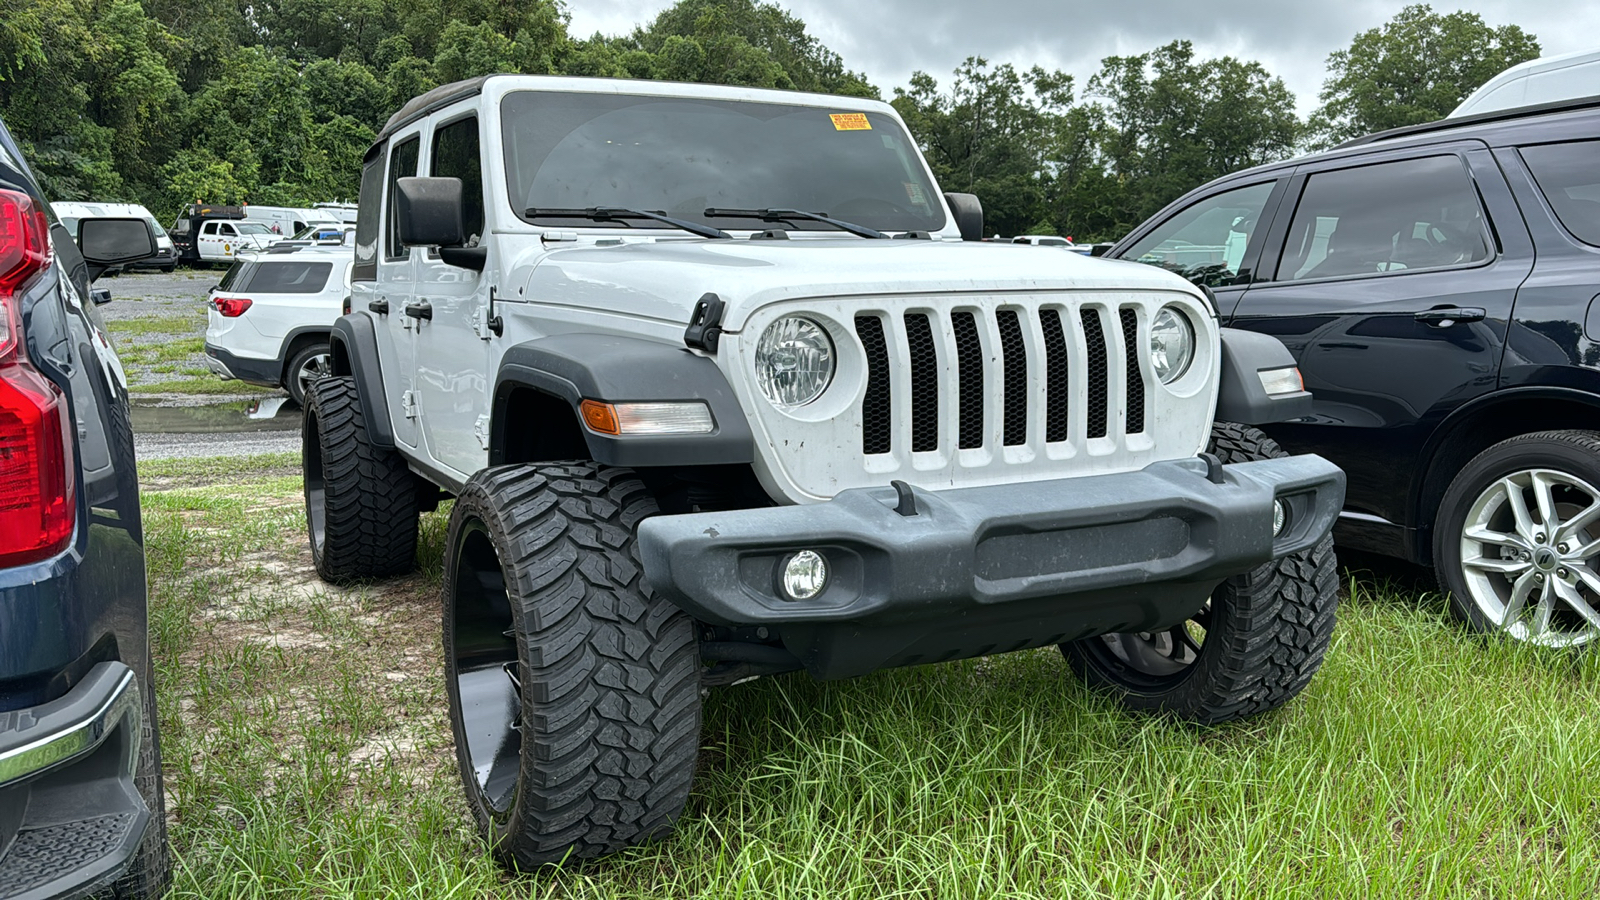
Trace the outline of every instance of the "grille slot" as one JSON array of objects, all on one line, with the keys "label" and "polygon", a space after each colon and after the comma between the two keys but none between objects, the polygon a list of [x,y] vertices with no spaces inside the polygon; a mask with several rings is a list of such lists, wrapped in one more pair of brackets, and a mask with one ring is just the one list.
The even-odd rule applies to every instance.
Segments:
[{"label": "grille slot", "polygon": [[1126,434],[1142,434],[1145,427],[1145,389],[1138,354],[1138,329],[1137,312],[1131,308],[1123,308],[1120,312],[1120,319],[1123,335],[1126,378]]},{"label": "grille slot", "polygon": [[1066,441],[1069,435],[1070,409],[1068,349],[1059,311],[1055,309],[1044,309],[1039,312],[1047,365],[1046,442]]},{"label": "grille slot", "polygon": [[1086,358],[1088,375],[1087,406],[1087,438],[1105,438],[1108,433],[1108,349],[1106,339],[1098,310],[1086,308],[1081,311],[1081,319],[1086,345]]},{"label": "grille slot", "polygon": [[959,384],[959,449],[979,449],[984,443],[983,405],[984,397],[983,352],[974,314],[970,312],[957,312],[952,315],[952,323],[957,349]]},{"label": "grille slot", "polygon": [[933,451],[938,449],[938,400],[939,372],[937,352],[928,315],[919,313],[909,313],[904,317],[910,354],[912,447],[913,452]]},{"label": "grille slot", "polygon": [[882,320],[875,316],[862,315],[855,318],[856,330],[866,352],[868,379],[863,405],[863,452],[870,455],[888,453],[892,448],[892,423],[889,357]]},{"label": "grille slot", "polygon": [[1017,446],[1025,444],[1027,439],[1027,411],[1028,381],[1026,349],[1018,314],[1013,310],[998,310],[997,322],[1003,352],[1004,392],[1004,424],[1003,441],[1005,446]]}]

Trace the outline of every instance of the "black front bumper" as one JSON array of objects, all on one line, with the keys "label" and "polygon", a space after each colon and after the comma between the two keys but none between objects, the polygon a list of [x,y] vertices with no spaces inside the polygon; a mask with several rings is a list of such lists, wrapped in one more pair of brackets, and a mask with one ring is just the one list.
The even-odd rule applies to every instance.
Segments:
[{"label": "black front bumper", "polygon": [[96,664],[63,698],[35,707],[0,713],[0,900],[38,900],[85,895],[100,891],[123,874],[136,855],[152,815],[134,783],[139,756],[144,706],[137,676],[121,662]]},{"label": "black front bumper", "polygon": [[[1155,630],[1175,624],[1197,611],[1220,581],[1316,544],[1329,533],[1344,499],[1345,473],[1324,459],[1310,455],[1218,467],[1214,472],[1200,459],[1158,463],[1138,472],[930,492],[913,489],[916,515],[901,515],[893,488],[851,490],[816,505],[655,517],[640,525],[639,544],[649,584],[700,620],[718,625],[768,627],[813,674],[823,678],[851,677],[885,667],[935,662],[1076,640],[1102,633]],[[788,601],[778,589],[779,571],[792,553],[809,549],[823,554],[831,576],[821,595],[809,601]],[[1282,499],[1288,511],[1282,534],[1273,536],[1274,503]]]}]

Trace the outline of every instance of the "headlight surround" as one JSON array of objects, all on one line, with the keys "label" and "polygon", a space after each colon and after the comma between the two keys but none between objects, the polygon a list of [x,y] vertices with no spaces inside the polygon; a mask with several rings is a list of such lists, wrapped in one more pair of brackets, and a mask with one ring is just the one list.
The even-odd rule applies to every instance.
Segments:
[{"label": "headlight surround", "polygon": [[1194,328],[1187,315],[1173,307],[1169,306],[1161,308],[1152,319],[1149,338],[1150,357],[1153,370],[1163,384],[1170,384],[1183,376],[1194,360],[1196,337]]},{"label": "headlight surround", "polygon": [[778,319],[766,328],[756,346],[754,364],[758,386],[770,402],[782,409],[798,408],[813,402],[823,394],[832,381],[836,368],[836,354],[833,342],[826,329],[819,323],[807,317],[791,315]]}]

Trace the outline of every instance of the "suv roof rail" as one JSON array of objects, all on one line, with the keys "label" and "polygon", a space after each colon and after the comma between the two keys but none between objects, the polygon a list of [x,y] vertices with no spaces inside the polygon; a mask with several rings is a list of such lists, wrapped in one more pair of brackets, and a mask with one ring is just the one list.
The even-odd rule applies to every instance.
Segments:
[{"label": "suv roof rail", "polygon": [[1523,118],[1541,114],[1600,107],[1600,95],[1580,98],[1573,98],[1533,105],[1496,110],[1478,114],[1442,119],[1436,121],[1386,130],[1349,140],[1336,146],[1335,150],[1360,146],[1383,141],[1480,124]]}]

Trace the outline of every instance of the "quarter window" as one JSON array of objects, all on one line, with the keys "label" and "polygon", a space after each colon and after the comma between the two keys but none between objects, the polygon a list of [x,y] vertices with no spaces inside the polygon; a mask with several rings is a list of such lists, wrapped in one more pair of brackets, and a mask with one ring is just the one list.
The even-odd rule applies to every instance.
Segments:
[{"label": "quarter window", "polygon": [[357,281],[376,281],[380,210],[382,195],[385,155],[380,147],[375,150],[364,160],[359,194],[355,241],[353,279]]},{"label": "quarter window", "polygon": [[1276,278],[1290,281],[1451,268],[1485,261],[1491,254],[1481,207],[1461,159],[1452,155],[1385,163],[1310,175],[1290,227]]},{"label": "quarter window", "polygon": [[1578,239],[1588,244],[1600,246],[1600,164],[1595,156],[1600,150],[1600,141],[1584,141],[1522,148],[1520,152],[1544,195],[1561,223]]},{"label": "quarter window", "polygon": [[475,238],[482,235],[485,221],[478,124],[476,116],[455,121],[436,130],[433,140],[429,174],[436,177],[457,177],[463,182],[463,223],[469,245],[476,245]]},{"label": "quarter window", "polygon": [[1251,238],[1260,224],[1262,213],[1274,187],[1274,181],[1227,191],[1194,203],[1160,225],[1123,254],[1121,258],[1143,262],[1171,270],[1198,285],[1217,287],[1249,281],[1249,273],[1241,267]]},{"label": "quarter window", "polygon": [[401,245],[396,212],[396,184],[399,178],[413,176],[417,173],[420,145],[420,137],[412,137],[396,146],[391,155],[388,183],[386,259],[391,261],[409,258],[409,249]]}]

